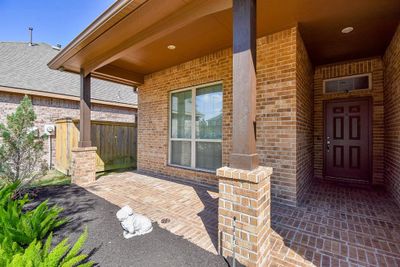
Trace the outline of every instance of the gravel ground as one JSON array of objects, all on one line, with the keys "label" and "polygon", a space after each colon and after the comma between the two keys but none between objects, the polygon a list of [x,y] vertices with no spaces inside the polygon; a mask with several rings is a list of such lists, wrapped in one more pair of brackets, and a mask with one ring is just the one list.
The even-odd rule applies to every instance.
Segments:
[{"label": "gravel ground", "polygon": [[98,266],[195,266],[228,266],[223,258],[204,250],[184,239],[160,228],[157,224],[153,224],[153,232],[127,240],[122,237],[122,230],[115,215],[119,208],[99,197],[75,185],[70,185],[66,186],[47,186],[39,189],[38,194],[33,203],[50,198],[50,204],[56,203],[65,209],[62,215],[70,218],[69,222],[54,233],[56,240],[60,240],[65,237],[70,237],[70,241],[75,241],[87,225],[89,236],[85,246],[84,252],[91,255],[90,259],[97,263]]}]

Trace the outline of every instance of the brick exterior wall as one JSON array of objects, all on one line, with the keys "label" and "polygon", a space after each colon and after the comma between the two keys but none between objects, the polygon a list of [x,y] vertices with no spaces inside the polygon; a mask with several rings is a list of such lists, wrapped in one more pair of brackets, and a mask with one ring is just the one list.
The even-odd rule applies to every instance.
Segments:
[{"label": "brick exterior wall", "polygon": [[296,178],[296,190],[297,188],[296,196],[298,201],[302,198],[311,184],[314,174],[313,140],[314,129],[313,108],[314,103],[313,88],[313,79],[314,71],[306,49],[299,33],[297,33],[296,52],[296,86],[297,90],[296,95],[296,112],[297,116],[296,121]]},{"label": "brick exterior wall", "polygon": [[292,28],[260,39],[258,43],[257,62],[257,148],[260,158],[260,165],[272,167],[274,171],[271,180],[271,192],[273,200],[289,204],[295,204],[296,200],[296,50],[297,28]]},{"label": "brick exterior wall", "polygon": [[232,66],[231,49],[226,49],[201,58],[196,59],[146,76],[144,85],[140,86],[138,92],[139,102],[138,113],[138,170],[141,171],[186,178],[206,183],[217,184],[217,179],[215,174],[168,166],[168,144],[169,92],[175,90],[196,85],[219,81],[223,83],[223,117],[222,162],[226,165],[231,150],[232,104]]},{"label": "brick exterior wall", "polygon": [[[373,136],[372,141],[373,145],[372,149],[373,153],[372,179],[374,184],[383,184],[384,172],[384,114],[383,91],[383,62],[381,58],[372,58],[346,62],[342,62],[334,64],[315,67],[314,84],[314,176],[319,179],[323,178],[323,140],[324,128],[323,119],[324,121],[323,101],[335,99],[355,97],[365,97],[367,96],[372,98],[372,107],[373,111],[372,126]],[[323,94],[323,80],[326,79],[344,76],[360,74],[372,73],[372,89],[355,91],[348,93],[335,93]]]},{"label": "brick exterior wall", "polygon": [[[296,106],[296,80],[301,84],[300,92],[302,99],[311,97],[305,89],[310,88],[310,62],[298,64],[303,71],[296,76],[296,60],[306,59],[306,53],[303,45],[296,46],[296,41],[301,40],[296,27],[264,37],[258,38],[257,43],[257,148],[260,159],[260,165],[273,167],[274,173],[271,178],[272,188],[272,196],[274,200],[293,205],[296,201],[296,174],[307,178],[298,180],[304,189],[308,183],[311,168],[309,166],[297,168],[296,161],[296,119],[296,110],[303,105]],[[211,54],[146,76],[144,84],[139,89],[138,156],[138,167],[140,171],[186,178],[216,185],[218,180],[215,174],[168,166],[168,140],[169,92],[187,87],[219,81],[223,83],[223,122],[222,159],[223,165],[227,165],[232,146],[231,142],[232,130],[232,49],[226,49]],[[309,140],[310,126],[306,119],[309,115],[311,106],[308,111],[299,115],[299,135],[303,142],[297,149],[302,150],[300,158],[305,163],[309,157],[310,146],[303,143]],[[300,57],[296,58],[296,50],[303,51]]]},{"label": "brick exterior wall", "polygon": [[400,206],[400,24],[384,56],[385,74],[384,72],[385,96],[385,183],[388,190],[392,194],[399,206]]},{"label": "brick exterior wall", "polygon": [[[68,117],[79,118],[79,102],[75,101],[50,98],[34,96],[31,97],[37,119],[34,125],[39,128],[41,134],[43,133],[44,125],[53,123],[58,119]],[[133,109],[121,107],[92,104],[92,113],[91,115],[93,120],[101,120],[127,122],[135,122],[135,111]],[[6,123],[6,116],[14,112],[22,99],[24,95],[4,92],[0,92],[0,123]],[[55,163],[55,138],[52,136],[52,162]],[[48,152],[49,148],[47,140],[45,143],[45,160],[48,161]]]}]

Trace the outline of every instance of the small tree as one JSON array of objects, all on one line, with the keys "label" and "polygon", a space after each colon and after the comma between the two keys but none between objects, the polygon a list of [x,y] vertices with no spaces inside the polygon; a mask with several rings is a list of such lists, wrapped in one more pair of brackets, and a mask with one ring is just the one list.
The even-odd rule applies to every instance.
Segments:
[{"label": "small tree", "polygon": [[8,182],[14,182],[19,181],[23,184],[27,184],[39,176],[44,174],[46,167],[43,157],[44,154],[43,149],[44,140],[46,136],[39,136],[37,132],[33,130],[34,123],[36,116],[30,99],[26,95],[14,113],[7,116],[7,126],[0,124],[0,137],[2,138],[2,142],[0,145],[0,178]]}]

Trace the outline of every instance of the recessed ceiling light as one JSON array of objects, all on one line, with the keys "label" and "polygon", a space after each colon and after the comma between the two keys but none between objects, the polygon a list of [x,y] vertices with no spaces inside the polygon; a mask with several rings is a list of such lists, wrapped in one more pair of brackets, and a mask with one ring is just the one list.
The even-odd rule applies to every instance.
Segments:
[{"label": "recessed ceiling light", "polygon": [[346,27],[342,29],[341,32],[345,34],[352,32],[354,29],[353,27]]},{"label": "recessed ceiling light", "polygon": [[166,47],[170,50],[172,50],[176,49],[176,46],[175,45],[169,45]]}]

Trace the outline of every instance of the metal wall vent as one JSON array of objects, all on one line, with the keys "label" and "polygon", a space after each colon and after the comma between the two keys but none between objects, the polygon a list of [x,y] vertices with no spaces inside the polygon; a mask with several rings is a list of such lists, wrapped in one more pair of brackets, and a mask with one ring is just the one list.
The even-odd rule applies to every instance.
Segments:
[{"label": "metal wall vent", "polygon": [[357,75],[335,78],[331,79],[327,79],[323,81],[324,93],[332,93],[345,92],[349,92],[357,90],[371,89],[371,74],[363,74],[361,75]]}]

